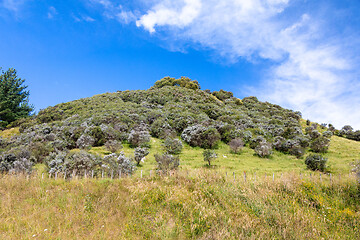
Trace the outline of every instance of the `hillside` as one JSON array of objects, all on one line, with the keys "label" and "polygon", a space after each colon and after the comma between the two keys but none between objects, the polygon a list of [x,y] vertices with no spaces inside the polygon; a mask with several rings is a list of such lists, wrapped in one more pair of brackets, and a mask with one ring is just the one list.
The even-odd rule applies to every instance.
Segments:
[{"label": "hillside", "polygon": [[[225,239],[357,239],[360,234],[360,187],[354,175],[349,174],[352,169],[351,163],[360,158],[360,142],[333,135],[329,128],[302,119],[301,114],[267,102],[261,102],[255,97],[235,98],[231,92],[201,90],[198,82],[185,78],[178,79],[164,78],[148,90],[124,91],[102,94],[50,107],[41,111],[36,116],[16,122],[13,127],[0,132],[0,239]],[[317,153],[328,159],[327,166],[323,172],[315,172],[308,169],[304,158]],[[209,166],[202,155],[207,151],[214,151],[218,157]]]},{"label": "hillside", "polygon": [[[95,176],[103,164],[101,158],[111,154],[108,146],[112,144],[119,147],[115,151],[117,155],[121,151],[132,159],[136,147],[147,147],[150,153],[137,168],[148,173],[152,169],[157,169],[154,154],[164,153],[163,143],[165,139],[181,139],[183,149],[179,156],[181,169],[193,169],[205,167],[202,154],[204,148],[214,149],[218,156],[214,166],[219,171],[239,172],[246,171],[262,173],[297,171],[301,172],[306,171],[304,156],[313,152],[318,152],[329,158],[329,172],[338,173],[348,173],[351,168],[350,163],[359,158],[360,143],[333,136],[327,129],[316,124],[307,124],[301,117],[301,113],[292,111],[270,103],[258,101],[256,97],[248,97],[241,100],[234,97],[232,93],[222,90],[212,93],[208,90],[201,90],[198,82],[185,78],[178,79],[164,78],[147,90],[123,91],[102,94],[58,105],[42,110],[33,118],[21,120],[16,123],[17,127],[3,131],[0,147],[2,154],[2,171],[11,170],[11,164],[5,159],[24,160],[20,165],[20,170],[32,165],[42,163],[51,172],[78,171],[83,173],[95,170]],[[234,139],[240,142],[240,152],[234,152],[228,144]],[[118,163],[105,163],[110,168],[119,171]],[[74,163],[73,158],[78,159],[80,154],[86,163]],[[87,152],[78,153],[80,148]]]}]

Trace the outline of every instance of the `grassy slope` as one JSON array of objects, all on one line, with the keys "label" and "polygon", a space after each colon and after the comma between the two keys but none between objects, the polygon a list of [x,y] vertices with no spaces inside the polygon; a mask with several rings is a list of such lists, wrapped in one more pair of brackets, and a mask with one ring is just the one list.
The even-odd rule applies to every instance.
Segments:
[{"label": "grassy slope", "polygon": [[[219,147],[216,151],[218,155],[218,159],[214,163],[213,168],[220,172],[234,172],[239,175],[245,171],[251,174],[255,173],[264,175],[267,174],[286,172],[309,172],[304,163],[304,158],[298,160],[296,157],[275,151],[273,155],[269,158],[261,158],[255,155],[253,150],[246,146],[240,154],[232,154],[228,145],[220,142]],[[332,138],[329,150],[325,155],[328,159],[329,169],[333,174],[347,174],[351,169],[350,163],[357,159],[360,159],[360,142],[353,141],[334,136]],[[180,168],[185,170],[207,168],[202,156],[203,149],[191,147],[185,144],[183,151],[180,156],[181,161]],[[161,145],[162,141],[158,139],[152,138],[150,154],[138,169],[136,174],[140,176],[140,171],[143,170],[143,175],[149,175],[149,171],[156,169],[156,163],[153,155],[162,151]],[[105,154],[109,153],[102,147],[95,147],[90,151],[94,153]],[[133,150],[126,144],[123,150],[126,155],[133,155]]]},{"label": "grassy slope", "polygon": [[0,239],[175,239],[193,238],[198,239],[324,239],[357,239],[360,234],[360,203],[356,183],[345,181],[336,184],[307,182],[287,176],[274,182],[234,182],[208,170],[202,170],[188,177],[180,176],[157,178],[137,178],[117,180],[74,180],[70,181],[42,179],[38,176],[26,181],[26,177],[6,176],[0,178]]}]

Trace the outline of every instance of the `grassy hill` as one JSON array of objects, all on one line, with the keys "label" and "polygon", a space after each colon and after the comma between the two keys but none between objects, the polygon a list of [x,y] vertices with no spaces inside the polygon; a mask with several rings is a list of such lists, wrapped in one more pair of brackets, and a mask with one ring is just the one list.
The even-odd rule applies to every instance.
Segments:
[{"label": "grassy hill", "polygon": [[[102,94],[50,107],[41,111],[34,117],[18,121],[10,128],[0,132],[0,169],[2,173],[22,173],[17,175],[0,175],[0,239],[163,239],[256,239],[260,238],[283,239],[357,239],[360,234],[360,189],[353,176],[349,176],[352,162],[360,158],[360,143],[333,135],[328,129],[303,120],[300,113],[266,102],[260,102],[255,96],[237,100],[230,92],[201,90],[198,83],[185,78],[177,79],[166,78],[159,81],[150,89]],[[183,148],[178,156],[180,160],[179,169],[172,176],[155,174],[158,166],[154,155],[166,153],[163,144],[166,138],[180,140]],[[305,157],[316,152],[329,159],[326,173],[332,173],[332,178],[322,175],[322,180],[305,166]],[[132,171],[135,164],[133,160],[138,147],[147,147],[150,152],[131,175],[120,179],[101,178],[101,173],[105,171],[105,175],[120,169]],[[203,149],[213,149],[218,157],[210,168],[203,159]],[[228,142],[239,138],[244,145],[238,153],[232,152]],[[69,179],[70,174],[75,172],[81,176],[95,171],[96,179]],[[69,178],[48,179],[49,173],[65,174]],[[122,145],[112,154],[107,144],[115,142]],[[269,154],[260,156],[261,147],[269,148]],[[30,177],[21,174],[31,168],[35,170]],[[242,177],[245,170],[247,174],[247,183]],[[272,174],[276,177],[273,183]]]}]

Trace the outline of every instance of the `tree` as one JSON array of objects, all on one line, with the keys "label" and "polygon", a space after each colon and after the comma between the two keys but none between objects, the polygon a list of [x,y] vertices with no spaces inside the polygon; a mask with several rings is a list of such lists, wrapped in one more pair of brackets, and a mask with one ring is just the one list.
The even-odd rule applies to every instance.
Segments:
[{"label": "tree", "polygon": [[29,105],[28,99],[29,95],[29,91],[26,90],[28,86],[24,85],[25,80],[18,77],[16,70],[11,68],[4,72],[0,67],[1,72],[0,77],[0,126],[4,127],[15,120],[29,116],[33,110],[33,106]]},{"label": "tree", "polygon": [[208,165],[211,166],[211,162],[215,160],[217,157],[217,153],[216,155],[215,151],[208,149],[204,150],[203,153],[204,161],[208,162]]}]

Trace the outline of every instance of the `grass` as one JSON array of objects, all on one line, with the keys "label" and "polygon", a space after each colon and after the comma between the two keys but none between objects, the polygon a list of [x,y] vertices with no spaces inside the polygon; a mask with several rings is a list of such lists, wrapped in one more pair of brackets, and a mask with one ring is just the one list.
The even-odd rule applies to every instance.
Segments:
[{"label": "grass", "polygon": [[[245,171],[251,174],[257,173],[262,175],[267,174],[286,172],[311,173],[306,168],[305,162],[305,157],[299,159],[294,156],[275,151],[273,155],[268,158],[261,158],[255,155],[254,150],[245,146],[240,154],[232,154],[228,145],[221,142],[216,150],[218,157],[213,164],[212,168],[219,172],[241,174]],[[351,170],[351,162],[360,158],[360,142],[358,142],[335,136],[332,136],[329,152],[323,155],[328,158],[329,171],[334,174],[348,174]],[[207,169],[207,163],[203,160],[202,149],[184,144],[184,148],[180,156],[180,169],[184,170]],[[138,170],[135,175],[140,176],[142,170],[144,175],[149,175],[151,170],[155,170],[157,165],[154,156],[155,153],[160,153],[163,151],[161,145],[163,140],[152,138],[151,145],[150,154],[146,157],[145,161],[138,166]],[[102,155],[111,153],[100,147],[95,147],[89,151],[93,153]],[[122,150],[128,156],[132,156],[134,151],[129,145],[125,144]],[[309,150],[305,156],[311,153]]]},{"label": "grass", "polygon": [[20,134],[19,129],[19,127],[14,128],[8,129],[1,131],[0,132],[0,137],[4,138],[9,139],[13,136],[18,135]]},{"label": "grass", "polygon": [[107,179],[97,180],[86,179],[67,181],[60,179],[42,179],[38,176],[34,176],[29,179],[21,176],[0,176],[0,239],[245,239],[357,239],[360,234],[360,199],[358,187],[353,180],[343,179],[339,182],[313,182],[301,180],[295,175],[284,175],[283,179],[277,179],[273,182],[260,179],[256,182],[250,181],[244,183],[241,179],[235,183],[221,175],[207,169],[201,169],[192,172],[190,176],[177,175],[170,177],[127,178],[120,180],[112,180]]}]

